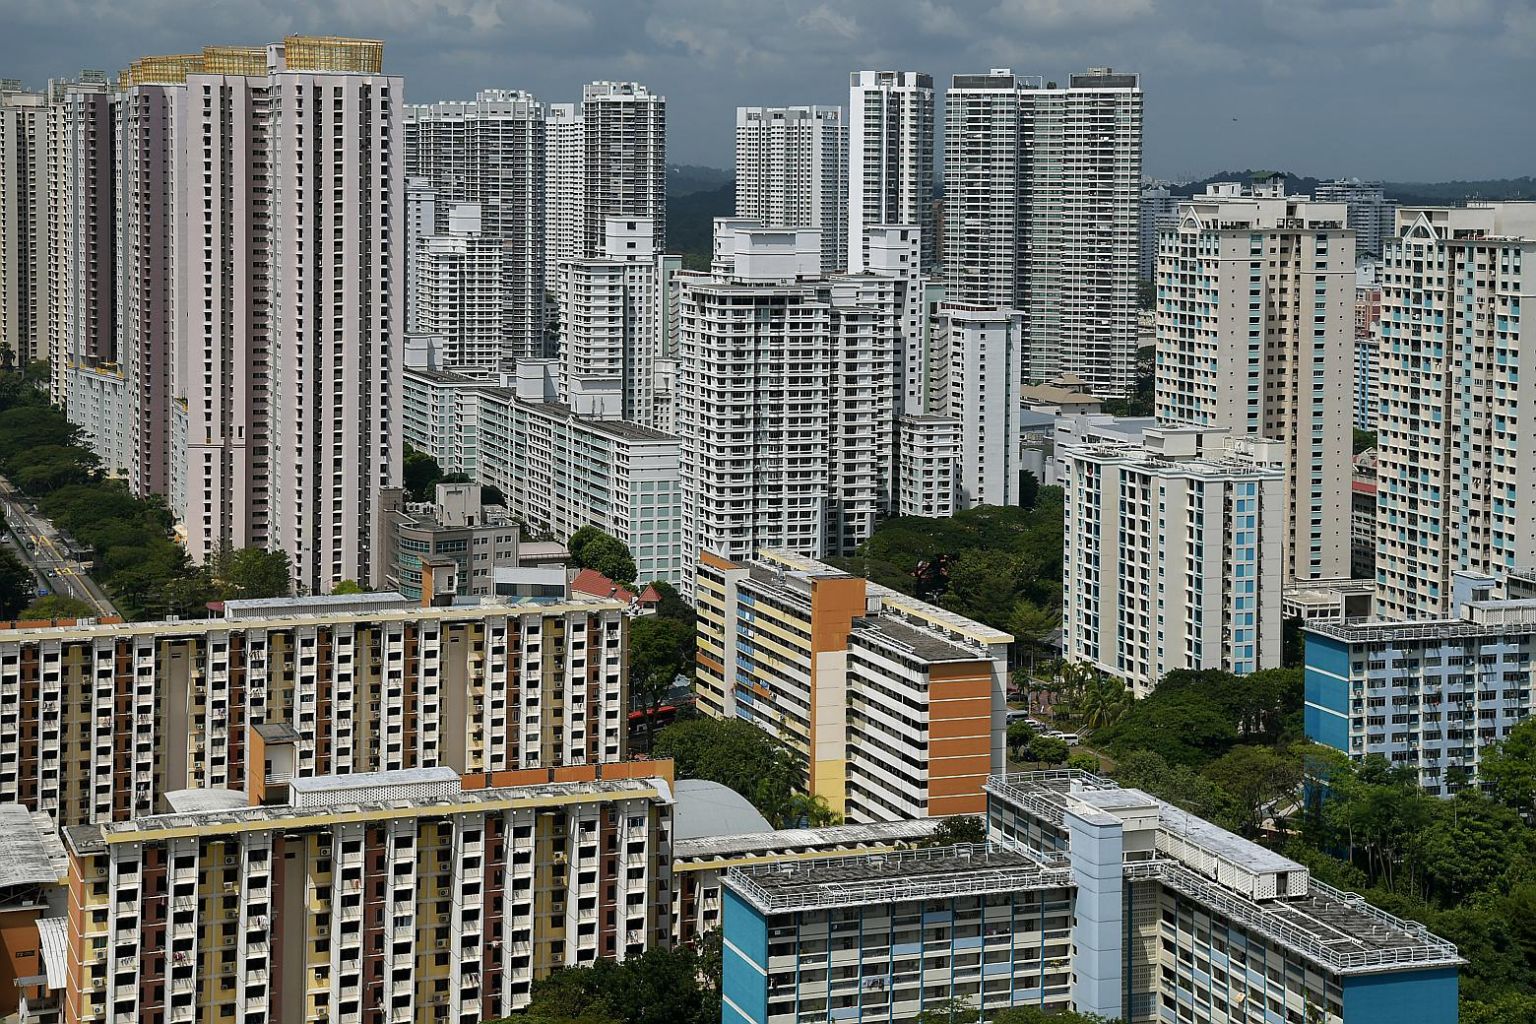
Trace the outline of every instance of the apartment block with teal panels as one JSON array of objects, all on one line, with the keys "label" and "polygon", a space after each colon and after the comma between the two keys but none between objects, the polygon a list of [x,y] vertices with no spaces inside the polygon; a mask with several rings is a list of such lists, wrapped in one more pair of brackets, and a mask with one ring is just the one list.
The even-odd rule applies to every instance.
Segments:
[{"label": "apartment block with teal panels", "polygon": [[1004,1007],[1028,1005],[1093,1013],[1138,1024],[1456,1024],[1459,956],[1447,942],[1310,878],[1306,867],[1142,793],[1075,770],[994,777],[989,783],[989,844],[912,851],[831,862],[810,860],[735,871],[725,879],[725,1024],[909,1024],[920,1012],[958,1000],[980,1010],[984,1022]]},{"label": "apartment block with teal panels", "polygon": [[1360,759],[1377,754],[1398,767],[1414,768],[1425,791],[1446,797],[1475,778],[1483,749],[1507,736],[1536,704],[1536,600],[1493,597],[1505,587],[1505,581],[1469,573],[1456,573],[1453,582],[1455,617],[1403,622],[1325,622],[1310,626],[1306,635],[1304,727],[1309,738]]}]

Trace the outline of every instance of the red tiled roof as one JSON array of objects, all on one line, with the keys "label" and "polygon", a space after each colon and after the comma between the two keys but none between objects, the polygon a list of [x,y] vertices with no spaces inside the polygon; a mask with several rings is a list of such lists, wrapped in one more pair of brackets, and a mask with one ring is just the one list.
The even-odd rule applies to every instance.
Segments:
[{"label": "red tiled roof", "polygon": [[610,597],[625,604],[631,603],[634,599],[634,593],[593,569],[587,568],[581,570],[571,582],[571,590],[603,598]]}]

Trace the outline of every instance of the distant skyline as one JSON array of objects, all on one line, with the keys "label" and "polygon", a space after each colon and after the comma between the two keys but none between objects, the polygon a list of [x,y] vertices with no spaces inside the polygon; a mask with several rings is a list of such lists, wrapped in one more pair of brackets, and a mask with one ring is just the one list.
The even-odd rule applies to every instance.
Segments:
[{"label": "distant skyline", "polygon": [[731,167],[736,105],[846,104],[848,72],[862,67],[930,72],[942,92],[951,74],[1000,67],[1059,81],[1088,65],[1141,73],[1146,94],[1145,172],[1157,177],[1197,177],[1232,167],[1276,167],[1308,174],[1410,181],[1510,177],[1536,173],[1536,59],[1536,5],[1527,0],[1155,0],[999,0],[987,3],[947,3],[940,0],[844,0],[836,5],[805,0],[419,0],[318,0],[303,6],[229,0],[3,0],[0,74],[35,88],[88,67],[114,72],[139,55],[193,51],[208,43],[262,43],[296,32],[374,37],[385,41],[385,71],[405,76],[410,102],[466,98],[481,88],[525,88],[546,103],[579,100],[582,83],[598,79],[638,80],[668,97],[669,162]]}]

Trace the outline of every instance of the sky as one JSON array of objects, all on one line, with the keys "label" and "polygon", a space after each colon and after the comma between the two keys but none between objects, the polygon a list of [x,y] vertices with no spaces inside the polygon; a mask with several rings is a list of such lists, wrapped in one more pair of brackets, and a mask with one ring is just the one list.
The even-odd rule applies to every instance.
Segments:
[{"label": "sky", "polygon": [[480,88],[524,88],[546,102],[579,100],[584,81],[636,80],[667,97],[669,161],[730,167],[736,105],[847,104],[847,72],[856,69],[919,70],[946,86],[950,75],[1002,67],[1063,82],[1070,72],[1097,65],[1141,73],[1146,99],[1144,171],[1151,176],[1197,178],[1222,169],[1265,168],[1314,175],[1416,181],[1536,175],[1536,0],[840,0],[313,0],[302,4],[245,0],[0,0],[0,75],[36,86],[86,67],[115,71],[140,55],[194,51],[206,43],[265,43],[292,31],[383,38],[386,72],[404,75],[411,102],[467,98]]}]

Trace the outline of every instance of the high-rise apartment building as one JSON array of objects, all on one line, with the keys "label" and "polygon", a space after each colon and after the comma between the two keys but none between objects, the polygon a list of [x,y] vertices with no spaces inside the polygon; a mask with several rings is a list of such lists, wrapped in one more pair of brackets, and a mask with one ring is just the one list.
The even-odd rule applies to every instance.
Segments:
[{"label": "high-rise apartment building", "polygon": [[1163,231],[1176,226],[1179,199],[1173,195],[1166,184],[1154,183],[1143,186],[1140,195],[1140,246],[1138,266],[1139,279],[1148,283],[1154,280],[1157,269],[1159,238]]},{"label": "high-rise apartment building", "polygon": [[555,360],[524,360],[514,376],[476,377],[408,367],[404,378],[405,441],[423,451],[442,451],[450,464],[501,491],[510,513],[522,522],[548,532],[562,542],[583,526],[594,525],[624,542],[635,557],[638,580],[681,584],[688,573],[682,559],[680,440],[676,436],[615,418],[593,418],[558,400],[557,365]]},{"label": "high-rise apartment building", "polygon": [[[902,274],[820,275],[820,237],[811,229],[765,228],[739,221],[722,221],[717,223],[715,272],[679,275],[677,431],[683,442],[685,558],[696,561],[701,550],[744,560],[760,549],[779,548],[814,556],[847,551],[862,541],[891,506],[896,488],[895,426],[899,408],[902,353],[910,338],[910,281]],[[907,232],[907,260],[918,258],[918,239]]]},{"label": "high-rise apartment building", "polygon": [[1002,764],[1008,634],[809,559],[775,550],[754,561],[733,562],[706,552],[698,568],[698,707],[712,717],[745,720],[787,744],[796,756],[804,788],[853,822],[870,822],[983,811],[986,775]]},{"label": "high-rise apartment building", "polygon": [[1071,372],[1086,381],[1093,392],[1107,398],[1128,395],[1134,386],[1137,343],[1137,280],[1140,231],[1142,96],[1138,76],[1099,68],[1070,76],[1065,87],[997,68],[984,75],[956,75],[946,99],[945,170],[945,269],[951,301],[1023,312],[1026,380],[1038,382]]},{"label": "high-rise apartment building", "polygon": [[939,342],[947,348],[947,388],[938,412],[959,421],[959,448],[955,490],[956,508],[1018,504],[1020,482],[1020,395],[1022,388],[1022,317],[1013,311],[945,302],[939,306]]},{"label": "high-rise apartment building", "polygon": [[547,292],[557,295],[560,264],[583,256],[585,206],[584,193],[586,170],[585,129],[582,104],[557,103],[547,106],[545,127],[545,271]]},{"label": "high-rise apartment building", "polygon": [[179,270],[188,424],[186,533],[192,558],[203,561],[224,546],[261,546],[289,553],[296,585],[319,594],[344,579],[370,582],[378,571],[374,549],[377,491],[398,481],[400,456],[395,411],[404,340],[404,234],[392,237],[391,227],[404,228],[403,82],[381,73],[382,45],[368,40],[292,37],[269,48],[265,71],[212,62],[186,78],[186,115],[180,127],[183,237]]},{"label": "high-rise apartment building", "polygon": [[181,63],[148,59],[137,61],[123,74],[114,103],[118,329],[118,348],[126,381],[130,486],[137,495],[169,494],[175,465],[184,453],[173,446],[173,421],[177,396],[184,396],[177,314],[179,215],[183,207],[178,176],[178,120],[185,106],[185,73],[193,58]]},{"label": "high-rise apartment building", "polygon": [[471,101],[450,101],[406,107],[403,124],[405,173],[423,180],[434,194],[434,233],[449,231],[448,213],[456,202],[479,205],[482,237],[500,250],[500,329],[504,360],[544,355],[545,335],[545,242],[546,126],[543,106],[526,91],[484,90]]},{"label": "high-rise apartment building", "polygon": [[123,820],[155,811],[166,794],[189,788],[253,793],[261,787],[308,776],[448,766],[461,773],[619,761],[626,751],[625,623],[618,603],[497,604],[424,608],[393,593],[344,597],[228,602],[223,618],[162,622],[70,625],[0,631],[0,693],[8,695],[0,723],[0,799],[48,812],[62,825]]},{"label": "high-rise apartment building", "polygon": [[774,227],[811,227],[821,231],[823,273],[838,273],[848,269],[848,129],[841,106],[793,106],[789,107],[738,107],[736,118],[736,216]]},{"label": "high-rise apartment building", "polygon": [[48,304],[47,296],[49,187],[47,176],[48,103],[46,94],[25,91],[16,81],[0,80],[0,358],[19,366],[47,356]]},{"label": "high-rise apartment building", "polygon": [[1450,611],[1451,573],[1460,570],[1493,575],[1536,564],[1536,533],[1529,526],[1536,513],[1536,451],[1528,442],[1527,410],[1536,409],[1536,375],[1522,371],[1522,305],[1530,309],[1536,289],[1536,202],[1505,202],[1458,208],[1406,208],[1399,210],[1396,237],[1386,244],[1381,271],[1382,301],[1379,354],[1377,612],[1387,618],[1430,618]]},{"label": "high-rise apartment building", "polygon": [[483,229],[483,208],[475,204],[454,204],[449,209],[443,231],[419,240],[413,251],[410,271],[415,318],[410,331],[438,339],[439,357],[444,368],[498,369],[508,357],[504,319],[505,242],[487,235]]},{"label": "high-rise apartment building", "polygon": [[1373,263],[1357,263],[1354,310],[1354,425],[1356,429],[1375,432],[1379,410],[1379,361],[1377,327],[1380,321],[1382,293],[1376,276],[1377,266]]},{"label": "high-rise apartment building", "polygon": [[883,225],[917,226],[921,233],[921,270],[928,271],[936,261],[933,198],[934,187],[935,115],[933,82],[931,75],[910,71],[856,71],[851,73],[848,119],[847,269],[853,274],[865,270],[867,229]]},{"label": "high-rise apartment building", "polygon": [[1345,225],[1343,205],[1285,196],[1283,182],[1251,186],[1212,184],[1206,195],[1181,203],[1178,227],[1162,235],[1158,273],[1156,411],[1160,423],[1227,429],[1232,434],[1277,439],[1285,449],[1288,509],[1284,536],[1286,576],[1293,581],[1348,576],[1350,563],[1349,500],[1352,407],[1351,396],[1355,270],[1353,232]]},{"label": "high-rise apartment building", "polygon": [[745,866],[726,875],[723,888],[724,1024],[779,1024],[810,1012],[840,1019],[908,1021],[963,1005],[990,1017],[1008,1007],[1032,1007],[1049,1016],[1068,1010],[1108,1020],[1252,1021],[1256,1016],[1344,1024],[1381,1020],[1385,1007],[1427,1024],[1456,1022],[1458,951],[1451,943],[1312,878],[1307,867],[1150,796],[1082,771],[997,775],[986,784],[988,843]]},{"label": "high-rise apartment building", "polygon": [[595,82],[584,86],[581,110],[584,161],[582,251],[575,256],[585,258],[603,254],[608,218],[651,219],[658,250],[666,247],[666,151],[665,147],[666,99],[635,82]]},{"label": "high-rise apartment building", "polygon": [[595,258],[566,261],[560,265],[563,326],[561,348],[561,399],[577,407],[583,404],[585,394],[614,393],[616,401],[604,399],[605,415],[650,427],[656,424],[655,394],[656,362],[662,355],[671,324],[670,279],[681,267],[681,259],[662,254],[652,221],[647,218],[612,218],[606,222],[604,250]]},{"label": "high-rise apartment building", "polygon": [[1382,182],[1365,182],[1355,178],[1319,182],[1314,191],[1314,198],[1322,202],[1345,203],[1348,209],[1348,226],[1355,231],[1357,251],[1362,255],[1381,256],[1385,243],[1394,236],[1397,201],[1385,199]]},{"label": "high-rise apartment building", "polygon": [[1085,663],[1127,683],[1136,696],[1146,696],[1170,670],[1211,668],[1242,674],[1281,665],[1282,549],[1285,500],[1280,444],[1240,437],[1229,447],[1224,431],[1155,428],[1147,430],[1142,444],[1084,444],[1058,452],[1064,496],[1063,654],[1068,660]]},{"label": "high-rise apartment building", "polygon": [[[51,368],[51,395],[55,403],[69,412],[74,371],[116,364],[114,274],[115,240],[111,94],[103,73],[83,71],[78,81],[50,81],[46,160],[48,188],[48,356]],[[70,418],[76,422],[86,417],[77,410]]]},{"label": "high-rise apartment building", "polygon": [[1021,82],[1008,69],[995,69],[984,75],[955,75],[945,98],[944,208],[945,222],[943,259],[947,301],[981,308],[1012,309],[1022,300],[1022,222],[1023,156],[1020,152],[1019,93]]}]

